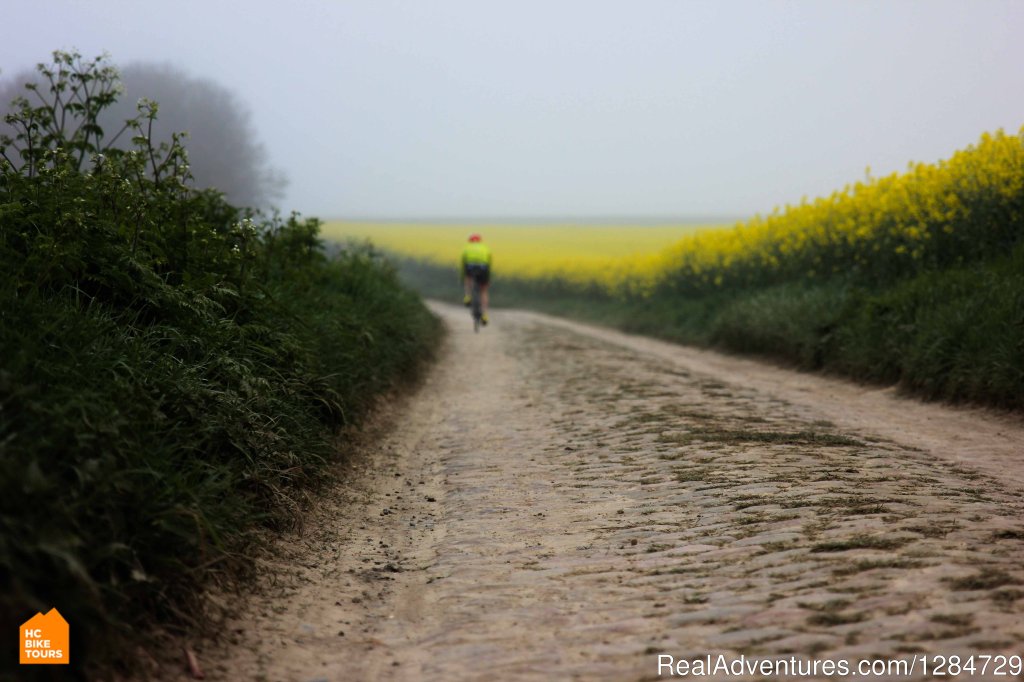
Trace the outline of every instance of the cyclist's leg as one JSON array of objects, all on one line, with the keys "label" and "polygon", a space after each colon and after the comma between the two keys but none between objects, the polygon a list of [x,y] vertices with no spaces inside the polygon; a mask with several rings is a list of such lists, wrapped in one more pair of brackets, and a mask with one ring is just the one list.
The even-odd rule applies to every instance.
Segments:
[{"label": "cyclist's leg", "polygon": [[464,304],[468,306],[470,304],[472,284],[473,280],[472,276],[464,272],[464,278],[463,276],[464,286]]},{"label": "cyclist's leg", "polygon": [[479,281],[481,290],[481,301],[483,313],[486,315],[489,309],[489,288],[491,276],[490,267],[488,266],[484,266],[481,270]]},{"label": "cyclist's leg", "polygon": [[489,284],[485,279],[481,279],[479,284],[480,290],[481,312],[481,320],[484,325],[487,325],[489,321],[488,313],[489,297]]}]

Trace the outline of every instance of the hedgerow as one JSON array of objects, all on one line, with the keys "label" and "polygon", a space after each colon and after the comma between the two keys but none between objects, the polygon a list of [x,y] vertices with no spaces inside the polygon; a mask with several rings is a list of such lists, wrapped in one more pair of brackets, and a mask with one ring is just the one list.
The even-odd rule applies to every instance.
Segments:
[{"label": "hedgerow", "polygon": [[123,646],[139,623],[183,628],[201,619],[197,591],[211,580],[233,580],[246,572],[260,529],[281,527],[296,519],[306,487],[319,480],[336,451],[338,431],[358,423],[380,395],[416,374],[439,335],[438,324],[414,294],[401,287],[393,270],[369,248],[349,248],[329,257],[320,242],[316,219],[269,217],[231,206],[216,192],[192,190],[180,135],[160,146],[152,143],[159,107],[142,100],[138,116],[124,126],[132,144],[120,150],[95,121],[118,94],[116,70],[105,60],[58,52],[52,65],[40,67],[49,88],[17,100],[8,121],[16,134],[0,141],[0,474],[0,628],[9,633],[35,613],[57,607],[71,624],[74,666],[125,661],[134,655]]}]

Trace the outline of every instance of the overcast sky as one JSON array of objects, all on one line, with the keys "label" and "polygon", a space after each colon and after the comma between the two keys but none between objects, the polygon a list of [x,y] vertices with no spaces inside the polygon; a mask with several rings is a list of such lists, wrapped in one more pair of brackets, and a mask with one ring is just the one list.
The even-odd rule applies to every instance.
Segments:
[{"label": "overcast sky", "polygon": [[278,0],[0,0],[0,79],[47,61],[52,50],[76,48],[89,58],[107,50],[116,63],[165,62],[232,88],[248,106],[273,163],[291,179],[281,208],[324,217],[630,217],[745,216],[834,190],[863,177],[867,165],[875,176],[905,168],[908,160],[936,161],[997,127],[1016,132],[1024,120],[1024,0],[690,1],[513,0],[380,1]]}]

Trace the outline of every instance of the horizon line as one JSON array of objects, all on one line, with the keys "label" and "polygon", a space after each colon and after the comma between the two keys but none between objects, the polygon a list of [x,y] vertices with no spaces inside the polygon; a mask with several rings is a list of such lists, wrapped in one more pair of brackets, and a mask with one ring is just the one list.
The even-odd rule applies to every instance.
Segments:
[{"label": "horizon line", "polygon": [[737,223],[752,217],[733,214],[704,214],[699,215],[562,215],[480,216],[402,216],[360,215],[320,217],[324,221],[383,223],[452,224],[580,224],[629,225],[634,224],[659,225]]}]

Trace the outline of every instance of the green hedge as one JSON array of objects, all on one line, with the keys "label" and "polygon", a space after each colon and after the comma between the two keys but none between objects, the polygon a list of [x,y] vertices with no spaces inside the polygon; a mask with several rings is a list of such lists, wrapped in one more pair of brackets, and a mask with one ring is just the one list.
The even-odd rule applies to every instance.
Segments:
[{"label": "green hedge", "polygon": [[359,421],[382,394],[415,377],[440,335],[440,326],[414,293],[401,286],[393,268],[368,248],[347,249],[329,258],[319,241],[317,220],[266,218],[228,206],[217,193],[189,189],[186,154],[178,143],[154,150],[146,133],[157,111],[146,103],[130,127],[136,136],[131,152],[102,145],[103,136],[77,137],[58,126],[62,112],[89,126],[109,98],[94,96],[78,108],[70,91],[101,93],[117,76],[108,66],[59,53],[54,68],[58,108],[19,102],[11,119],[21,135],[4,141],[0,168],[0,422],[0,630],[10,633],[36,613],[56,606],[70,622],[75,671],[96,663],[129,665],[133,652],[125,646],[140,623],[186,628],[198,621],[197,590],[212,579],[237,579],[248,570],[259,529],[291,524],[300,510],[304,487],[319,481],[336,453],[338,431]]}]

